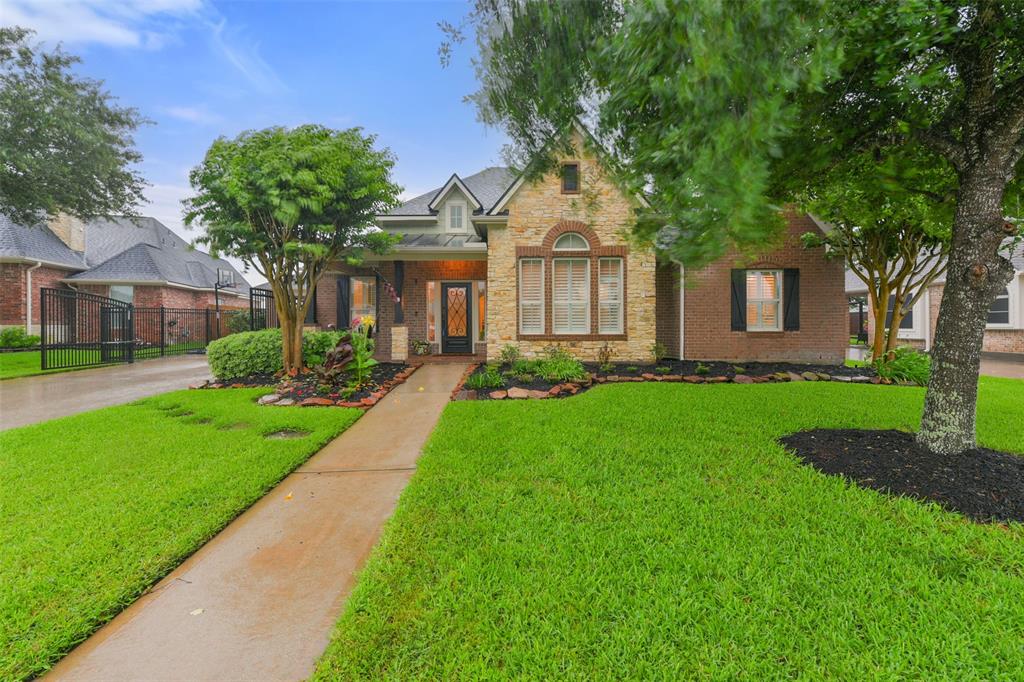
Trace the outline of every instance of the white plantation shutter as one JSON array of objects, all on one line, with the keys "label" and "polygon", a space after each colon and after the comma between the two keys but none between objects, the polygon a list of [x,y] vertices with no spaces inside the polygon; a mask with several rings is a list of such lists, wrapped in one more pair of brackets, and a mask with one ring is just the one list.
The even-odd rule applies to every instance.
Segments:
[{"label": "white plantation shutter", "polygon": [[555,334],[590,334],[589,306],[590,300],[589,277],[589,259],[555,259],[553,263],[552,304],[552,314],[553,330]]},{"label": "white plantation shutter", "polygon": [[622,258],[600,258],[599,263],[599,282],[598,287],[599,309],[598,332],[602,334],[621,334],[623,330],[623,287],[622,264]]},{"label": "white plantation shutter", "polygon": [[519,264],[520,271],[519,282],[520,334],[544,334],[544,264],[543,259],[535,259],[520,259]]}]

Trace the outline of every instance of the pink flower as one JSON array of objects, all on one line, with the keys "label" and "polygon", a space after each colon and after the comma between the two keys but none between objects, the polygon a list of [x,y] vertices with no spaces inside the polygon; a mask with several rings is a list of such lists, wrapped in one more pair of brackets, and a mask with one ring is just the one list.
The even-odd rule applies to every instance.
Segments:
[{"label": "pink flower", "polygon": [[352,320],[351,325],[353,328],[357,328],[361,326],[362,321],[360,317],[357,317]]}]

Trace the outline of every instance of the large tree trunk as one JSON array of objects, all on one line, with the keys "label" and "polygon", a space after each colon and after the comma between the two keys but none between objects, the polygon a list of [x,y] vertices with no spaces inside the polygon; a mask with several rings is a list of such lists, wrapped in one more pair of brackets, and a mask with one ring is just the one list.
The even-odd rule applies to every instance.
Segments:
[{"label": "large tree trunk", "polygon": [[870,299],[872,303],[871,307],[871,311],[873,318],[873,327],[872,350],[871,356],[872,360],[881,358],[884,351],[886,339],[886,327],[885,323],[886,309],[885,305],[879,303],[879,299],[874,294],[870,294]]},{"label": "large tree trunk", "polygon": [[935,453],[956,454],[975,447],[975,414],[982,342],[988,311],[997,295],[1003,290],[1013,275],[1012,265],[997,252],[1006,235],[1003,229],[1002,203],[1005,180],[993,172],[973,172],[962,174],[953,229],[953,240],[932,351],[932,369],[917,441]]}]

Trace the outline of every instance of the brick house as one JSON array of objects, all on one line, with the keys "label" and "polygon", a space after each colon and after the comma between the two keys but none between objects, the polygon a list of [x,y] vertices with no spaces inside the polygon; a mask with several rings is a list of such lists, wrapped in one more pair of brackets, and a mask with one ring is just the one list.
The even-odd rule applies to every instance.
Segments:
[{"label": "brick house", "polygon": [[[987,324],[983,337],[983,352],[995,354],[1011,354],[1024,355],[1024,245],[1018,244],[1009,257],[1016,273],[1004,291],[994,302],[988,314]],[[943,273],[927,288],[924,294],[914,305],[901,322],[897,336],[899,344],[910,346],[927,351],[931,348],[944,289],[945,277]],[[849,297],[867,297],[867,289],[863,282],[849,271],[846,277],[846,292]],[[868,339],[872,338],[874,333],[874,322],[872,308],[868,302],[867,314]],[[891,319],[891,300],[888,318]]]},{"label": "brick house", "polygon": [[31,227],[17,224],[0,214],[0,327],[19,326],[34,334],[40,333],[40,288],[73,288],[133,303],[139,307],[206,308],[215,306],[214,284],[218,281],[234,281],[235,287],[219,290],[221,308],[242,308],[248,306],[248,284],[231,264],[194,249],[182,238],[154,218],[96,220],[85,223],[64,216],[45,225]]},{"label": "brick house", "polygon": [[[316,293],[315,323],[322,327],[347,326],[353,318],[372,313],[376,320],[378,357],[404,360],[415,341],[428,342],[434,353],[468,355],[494,360],[506,344],[515,345],[524,357],[535,356],[551,345],[562,346],[581,359],[594,360],[602,346],[610,347],[614,361],[649,361],[655,341],[665,344],[670,357],[707,360],[843,362],[847,343],[843,264],[824,259],[823,249],[803,249],[798,236],[819,227],[805,215],[787,214],[787,231],[773,248],[746,263],[733,253],[703,269],[688,271],[631,240],[628,231],[642,198],[628,196],[615,184],[577,134],[574,157],[561,160],[559,169],[532,183],[504,168],[494,167],[466,177],[452,174],[442,187],[410,200],[376,220],[382,229],[402,236],[393,253],[367,258],[359,268],[338,262],[321,280]],[[398,296],[384,295],[388,284]]]}]

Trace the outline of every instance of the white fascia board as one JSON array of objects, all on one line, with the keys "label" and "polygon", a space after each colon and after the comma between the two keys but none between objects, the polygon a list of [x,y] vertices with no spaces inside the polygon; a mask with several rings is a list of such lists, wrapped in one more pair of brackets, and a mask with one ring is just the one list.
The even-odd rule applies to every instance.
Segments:
[{"label": "white fascia board", "polygon": [[488,216],[493,216],[501,212],[511,198],[518,190],[522,185],[524,181],[524,176],[520,175],[517,179],[502,195],[497,203],[488,212]]},{"label": "white fascia board", "polygon": [[431,210],[437,210],[441,201],[454,187],[458,187],[463,194],[467,197],[475,210],[481,209],[482,205],[468,188],[456,174],[453,174],[446,184],[442,187],[428,205]]},{"label": "white fascia board", "polygon": [[385,222],[438,222],[438,215],[380,215],[375,218],[378,223]]},{"label": "white fascia board", "polygon": [[83,266],[74,266],[64,263],[60,263],[43,259],[15,256],[17,257],[0,257],[0,263],[23,264],[30,264],[32,265],[39,264],[65,270],[78,271],[83,271],[87,269]]}]

